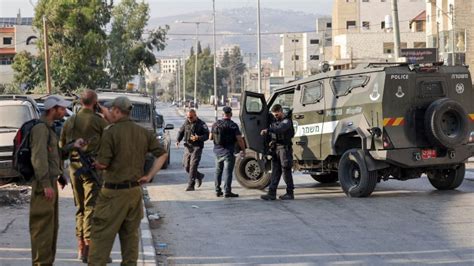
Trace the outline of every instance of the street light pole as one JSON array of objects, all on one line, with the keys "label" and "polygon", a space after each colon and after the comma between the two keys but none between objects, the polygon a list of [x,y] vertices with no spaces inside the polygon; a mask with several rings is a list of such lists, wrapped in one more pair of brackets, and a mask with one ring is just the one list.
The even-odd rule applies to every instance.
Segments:
[{"label": "street light pole", "polygon": [[260,41],[261,37],[260,30],[260,0],[257,0],[257,54],[258,60],[257,58],[258,78],[258,93],[262,93],[261,82],[261,45]]},{"label": "street light pole", "polygon": [[196,99],[197,101],[197,75],[198,57],[198,38],[199,26],[199,22],[196,22],[196,34],[195,47],[196,47],[195,54],[195,66],[194,83],[194,106],[198,105],[197,104]]},{"label": "street light pole", "polygon": [[216,66],[217,62],[216,57],[216,19],[215,4],[215,0],[213,0],[213,42],[214,58],[213,62],[214,82],[214,97],[215,117],[215,121],[219,120],[218,119],[218,110],[217,89],[217,70]]}]

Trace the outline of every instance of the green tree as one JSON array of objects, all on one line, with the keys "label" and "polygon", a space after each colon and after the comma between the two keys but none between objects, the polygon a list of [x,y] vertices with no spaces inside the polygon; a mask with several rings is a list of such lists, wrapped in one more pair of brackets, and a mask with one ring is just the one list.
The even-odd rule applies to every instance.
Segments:
[{"label": "green tree", "polygon": [[197,53],[199,56],[202,52],[201,42],[199,41],[198,40],[197,47]]},{"label": "green tree", "polygon": [[143,39],[144,29],[147,24],[149,17],[149,5],[144,2],[137,3],[137,0],[123,0],[117,6],[113,8],[112,14],[113,18],[112,27],[108,42],[110,57],[109,69],[110,69],[111,80],[117,84],[119,88],[124,88],[126,84],[134,75],[143,74],[144,70],[156,64],[156,59],[153,53],[154,50],[159,51],[164,49],[166,34],[169,28],[168,26],[150,31],[147,40]]},{"label": "green tree", "polygon": [[44,80],[44,61],[41,61],[30,53],[26,51],[23,51],[15,55],[13,65],[12,63],[12,68],[14,71],[14,79],[17,86],[22,85],[27,86],[24,88],[30,90],[32,89]]},{"label": "green tree", "polygon": [[[39,0],[36,6],[33,24],[39,32],[43,32],[43,15],[46,19],[46,23],[49,29],[47,38],[50,49],[50,71],[55,85],[59,87],[63,91],[73,90],[82,85],[92,88],[101,86],[106,78],[106,74],[104,71],[104,65],[107,49],[105,27],[110,20],[110,14],[112,3],[102,0],[90,0],[86,1],[70,0]],[[44,61],[43,52],[43,38],[39,38],[38,45],[40,52],[40,56],[39,60]]]}]

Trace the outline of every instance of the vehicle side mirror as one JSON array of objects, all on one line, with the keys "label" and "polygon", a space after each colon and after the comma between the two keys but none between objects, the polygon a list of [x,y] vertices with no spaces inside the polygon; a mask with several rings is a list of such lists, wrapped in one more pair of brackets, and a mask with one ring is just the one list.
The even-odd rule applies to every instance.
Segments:
[{"label": "vehicle side mirror", "polygon": [[172,124],[166,124],[165,129],[166,130],[170,130],[174,129],[174,125]]}]

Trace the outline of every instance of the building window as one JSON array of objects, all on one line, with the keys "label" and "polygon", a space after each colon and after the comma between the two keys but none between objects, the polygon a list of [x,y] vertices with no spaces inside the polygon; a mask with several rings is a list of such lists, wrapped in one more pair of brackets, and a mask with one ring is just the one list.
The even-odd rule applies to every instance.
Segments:
[{"label": "building window", "polygon": [[416,21],[416,32],[424,32],[423,22],[422,21],[418,21],[417,23]]},{"label": "building window", "polygon": [[369,2],[369,0],[362,0],[362,2]]},{"label": "building window", "polygon": [[6,45],[11,45],[12,43],[12,37],[4,37],[3,40],[3,44]]},{"label": "building window", "polygon": [[[383,53],[386,54],[393,54],[394,52],[394,44],[393,42],[385,43],[384,41],[383,46]],[[405,49],[407,48],[407,44],[406,42],[402,42],[400,45],[400,49]]]},{"label": "building window", "polygon": [[310,55],[310,60],[319,60],[319,55]]},{"label": "building window", "polygon": [[369,30],[370,28],[370,22],[368,21],[363,21],[362,24],[363,29],[365,30]]},{"label": "building window", "polygon": [[414,42],[414,48],[426,48],[426,42]]},{"label": "building window", "polygon": [[11,65],[13,62],[13,57],[7,56],[0,56],[0,65]]},{"label": "building window", "polygon": [[386,2],[386,0],[381,0],[381,2]]},{"label": "building window", "polygon": [[298,43],[300,41],[297,39],[292,39],[293,44],[294,43]]},{"label": "building window", "polygon": [[430,15],[427,15],[426,18],[426,22],[429,23],[430,21]]},{"label": "building window", "polygon": [[385,29],[385,21],[382,21],[381,24],[381,29]]},{"label": "building window", "polygon": [[311,39],[310,42],[310,44],[319,44],[319,39]]},{"label": "building window", "polygon": [[292,61],[298,61],[299,59],[299,55],[292,55]]},{"label": "building window", "polygon": [[332,24],[333,23],[329,22],[327,23],[326,24],[327,29],[328,28],[332,28]]},{"label": "building window", "polygon": [[356,21],[347,21],[346,24],[346,29],[354,29],[356,26]]}]

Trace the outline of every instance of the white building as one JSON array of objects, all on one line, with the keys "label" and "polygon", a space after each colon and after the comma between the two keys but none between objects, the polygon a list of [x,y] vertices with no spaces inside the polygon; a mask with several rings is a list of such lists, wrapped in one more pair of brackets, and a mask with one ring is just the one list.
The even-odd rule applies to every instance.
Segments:
[{"label": "white building", "polygon": [[181,59],[179,58],[167,58],[165,59],[161,59],[160,62],[160,67],[161,73],[165,74],[170,73],[176,73],[181,61]]},{"label": "white building", "polygon": [[13,62],[15,55],[23,51],[26,51],[34,55],[38,54],[36,43],[39,35],[31,25],[32,23],[32,18],[22,18],[20,14],[16,15],[18,17],[0,18],[0,84],[11,84],[14,80],[14,72],[11,66]]},{"label": "white building", "polygon": [[[394,53],[394,49],[391,1],[387,0],[335,0],[333,11],[333,54],[331,63],[335,69],[353,67],[352,63],[363,62],[392,60]],[[421,14],[425,10],[426,0],[398,0],[399,19],[399,23],[401,43],[401,48],[415,48],[426,47],[426,36],[424,32],[410,29],[411,22]]]},{"label": "white building", "polygon": [[226,52],[230,55],[232,55],[235,48],[239,48],[241,47],[237,44],[227,44],[229,45],[225,45],[221,47],[220,47],[216,54],[216,58],[218,63],[222,62],[224,55]]},{"label": "white building", "polygon": [[319,72],[321,62],[327,60],[328,55],[330,50],[324,48],[332,45],[332,25],[331,18],[320,18],[316,20],[316,32],[298,33],[291,33],[281,34],[280,57],[281,58],[279,76],[296,79],[308,76]]}]

